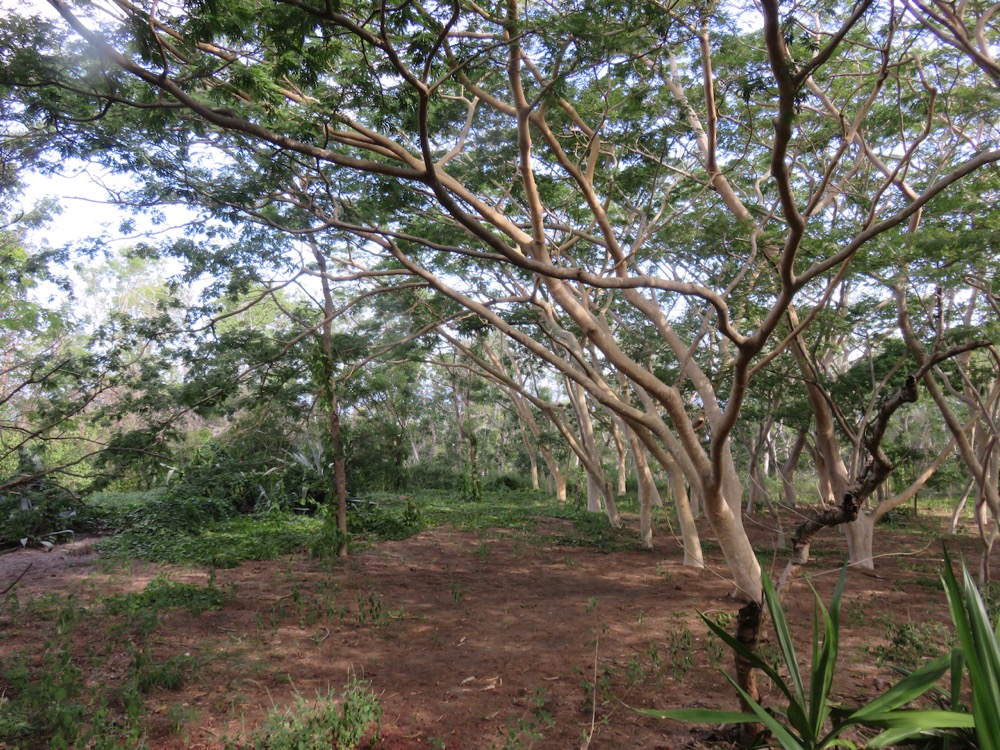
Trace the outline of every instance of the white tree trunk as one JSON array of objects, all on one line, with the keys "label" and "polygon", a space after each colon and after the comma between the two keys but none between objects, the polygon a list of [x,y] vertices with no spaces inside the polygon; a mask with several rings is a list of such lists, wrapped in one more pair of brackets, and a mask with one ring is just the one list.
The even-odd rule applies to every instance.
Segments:
[{"label": "white tree trunk", "polygon": [[640,537],[642,545],[647,548],[653,548],[652,523],[652,508],[654,504],[662,505],[662,501],[650,470],[645,448],[633,431],[625,427],[625,431],[636,468],[639,504],[640,526]]},{"label": "white tree trunk", "polygon": [[555,485],[555,492],[558,503],[565,503],[567,499],[567,481],[565,473],[559,467],[558,462],[549,450],[544,446],[540,446],[539,450],[546,465],[549,473]]},{"label": "white tree trunk", "polygon": [[587,490],[587,511],[594,513],[600,513],[603,509],[603,504],[602,502],[604,493],[603,484],[589,472],[587,472],[587,480],[586,484]]},{"label": "white tree trunk", "polygon": [[704,568],[703,553],[692,507],[689,501],[685,480],[679,464],[672,459],[666,467],[677,516],[680,525],[684,556],[683,565],[689,567]]},{"label": "white tree trunk", "polygon": [[850,565],[870,570],[874,569],[873,542],[873,535],[875,524],[875,518],[871,515],[861,512],[855,521],[843,525],[847,545]]}]

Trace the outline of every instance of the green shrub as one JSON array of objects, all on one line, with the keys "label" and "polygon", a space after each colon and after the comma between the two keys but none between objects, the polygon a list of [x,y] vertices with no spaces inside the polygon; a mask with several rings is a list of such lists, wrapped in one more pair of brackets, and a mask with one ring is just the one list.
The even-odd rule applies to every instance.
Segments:
[{"label": "green shrub", "polygon": [[14,474],[5,478],[17,483],[0,496],[0,544],[9,544],[22,542],[36,542],[59,532],[89,530],[92,522],[84,506],[73,492],[63,487],[45,474],[41,460],[22,450],[18,456],[17,468]]},{"label": "green shrub", "polygon": [[226,598],[225,593],[210,581],[206,587],[173,581],[162,575],[158,575],[150,581],[142,592],[109,596],[104,601],[106,610],[111,614],[124,614],[133,616],[143,611],[157,611],[170,608],[182,608],[193,614],[199,614],[205,611],[221,609]]},{"label": "green shrub", "polygon": [[464,479],[463,474],[448,463],[437,460],[422,462],[406,468],[404,479],[405,486],[412,489],[432,489],[450,491],[462,489]]},{"label": "green shrub", "polygon": [[147,531],[145,526],[128,530],[101,541],[98,547],[102,554],[112,557],[224,568],[234,567],[245,561],[273,559],[303,549],[312,549],[324,523],[321,519],[274,511],[267,513],[232,517],[188,531],[160,527]]},{"label": "green shrub", "polygon": [[412,501],[408,501],[402,513],[395,513],[383,504],[372,502],[362,502],[349,507],[348,518],[348,531],[353,535],[362,535],[383,540],[395,540],[408,538],[424,528],[424,522],[418,509]]},{"label": "green shrub", "polygon": [[490,478],[485,481],[483,486],[486,491],[496,492],[509,491],[517,491],[529,489],[530,485],[525,477],[509,474],[502,474]]},{"label": "green shrub", "polygon": [[226,500],[202,495],[182,496],[173,491],[166,491],[146,502],[140,502],[128,506],[110,518],[114,525],[111,530],[118,533],[127,532],[132,535],[153,535],[165,532],[195,533],[215,522],[236,516],[236,508]]}]

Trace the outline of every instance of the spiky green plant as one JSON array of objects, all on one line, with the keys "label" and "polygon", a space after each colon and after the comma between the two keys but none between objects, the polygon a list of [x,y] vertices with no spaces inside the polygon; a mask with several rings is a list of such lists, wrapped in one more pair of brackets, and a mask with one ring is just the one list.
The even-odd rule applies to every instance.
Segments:
[{"label": "spiky green plant", "polygon": [[974,727],[972,714],[944,709],[917,710],[901,708],[931,689],[952,664],[952,657],[945,656],[931,662],[910,674],[882,695],[861,707],[849,708],[830,700],[829,694],[837,668],[840,605],[847,568],[840,576],[828,611],[816,593],[811,670],[804,679],[785,617],[772,582],[765,573],[762,580],[766,607],[770,615],[787,678],[705,615],[700,615],[714,633],[755,668],[765,673],[784,695],[787,705],[768,710],[743,690],[731,676],[726,676],[750,707],[751,712],[729,712],[703,709],[659,710],[642,709],[643,714],[696,723],[760,723],[771,733],[770,745],[790,750],[818,750],[834,746],[854,746],[840,736],[847,728],[861,724],[885,730],[866,744],[870,748],[881,748],[911,736],[948,729]]}]

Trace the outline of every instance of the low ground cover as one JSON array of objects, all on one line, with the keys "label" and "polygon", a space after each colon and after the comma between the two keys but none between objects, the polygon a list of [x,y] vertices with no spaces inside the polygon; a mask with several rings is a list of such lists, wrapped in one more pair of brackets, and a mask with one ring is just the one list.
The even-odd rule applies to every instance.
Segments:
[{"label": "low ground cover", "polygon": [[[377,529],[359,532],[353,555],[344,563],[316,553],[323,526],[321,518],[271,515],[255,526],[245,516],[174,538],[176,550],[198,550],[155,562],[130,559],[122,540],[80,540],[47,554],[33,550],[0,557],[0,587],[30,567],[0,606],[0,737],[7,747],[281,748],[274,727],[302,727],[316,721],[331,732],[324,748],[340,741],[383,748],[568,748],[676,747],[710,745],[712,732],[637,714],[632,708],[736,708],[723,673],[732,661],[696,613],[728,625],[737,607],[726,598],[725,562],[707,539],[707,571],[685,569],[666,518],[660,520],[655,551],[638,549],[634,528],[621,532],[526,493],[498,502],[469,503],[444,497],[380,496],[372,525],[396,533],[408,522],[413,535],[383,542]],[[953,639],[944,592],[926,583],[942,566],[940,536],[948,518],[922,512],[879,529],[878,578],[851,571],[845,584],[841,660],[832,695],[847,704],[869,700],[899,678],[893,666],[917,664],[950,648]],[[811,578],[821,596],[830,594],[838,576],[842,539],[832,532],[819,540]],[[789,625],[807,654],[812,622],[812,592],[798,583],[785,599]],[[948,543],[953,552],[975,552],[974,530],[968,527]],[[761,522],[757,547],[770,550],[772,534]],[[761,652],[778,657],[773,643],[764,643]],[[781,550],[764,558],[780,566]]]}]

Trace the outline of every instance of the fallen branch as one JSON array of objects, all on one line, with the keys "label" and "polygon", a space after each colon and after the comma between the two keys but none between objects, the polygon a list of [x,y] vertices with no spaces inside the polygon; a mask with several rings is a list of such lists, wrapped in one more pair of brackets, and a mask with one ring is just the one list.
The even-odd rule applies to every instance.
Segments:
[{"label": "fallen branch", "polygon": [[31,568],[33,565],[33,563],[29,563],[21,573],[17,577],[17,578],[4,589],[0,591],[0,595],[4,595],[14,588],[18,583]]}]

